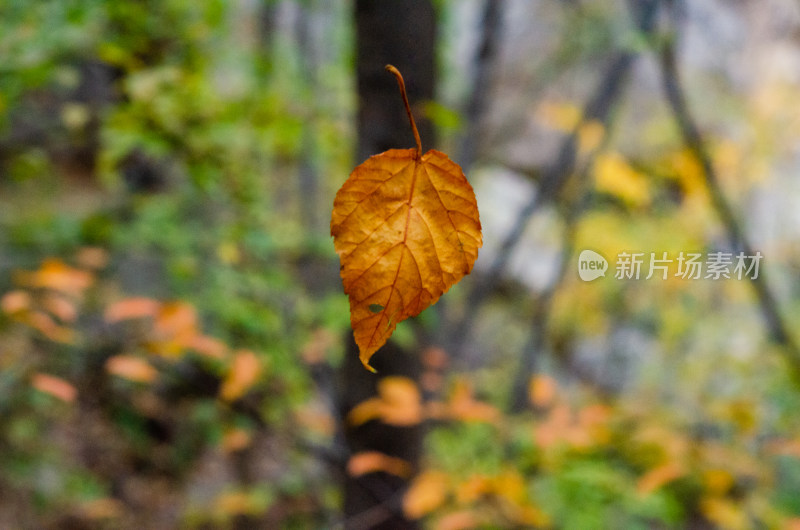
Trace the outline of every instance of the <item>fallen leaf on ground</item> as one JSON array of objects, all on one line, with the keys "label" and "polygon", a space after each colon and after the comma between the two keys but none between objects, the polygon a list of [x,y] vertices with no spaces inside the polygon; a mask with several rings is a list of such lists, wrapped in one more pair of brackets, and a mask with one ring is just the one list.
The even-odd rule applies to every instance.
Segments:
[{"label": "fallen leaf on ground", "polygon": [[47,374],[41,373],[35,373],[31,380],[31,385],[41,392],[46,393],[62,401],[70,403],[74,401],[77,395],[77,390],[72,384],[61,378]]}]

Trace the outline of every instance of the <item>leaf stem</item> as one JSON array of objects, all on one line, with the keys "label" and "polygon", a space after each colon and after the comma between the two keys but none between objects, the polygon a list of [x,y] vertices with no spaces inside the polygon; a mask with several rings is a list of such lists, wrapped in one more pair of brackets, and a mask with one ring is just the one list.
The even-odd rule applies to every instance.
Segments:
[{"label": "leaf stem", "polygon": [[396,77],[401,94],[405,107],[416,142],[417,150],[417,156],[418,160],[422,155],[422,149],[420,136],[413,117],[407,96],[404,81],[402,76],[398,69],[392,65],[386,65],[385,69]]}]

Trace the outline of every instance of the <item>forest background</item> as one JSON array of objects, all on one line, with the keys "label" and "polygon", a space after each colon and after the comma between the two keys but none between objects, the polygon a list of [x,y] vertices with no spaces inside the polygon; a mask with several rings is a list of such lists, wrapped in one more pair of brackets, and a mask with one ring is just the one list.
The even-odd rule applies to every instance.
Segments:
[{"label": "forest background", "polygon": [[[0,528],[727,528],[800,528],[800,354],[797,342],[800,236],[800,4],[793,0],[448,0],[368,1],[7,0],[0,5]],[[391,341],[374,358],[375,376],[359,363],[328,224],[334,195],[357,163],[386,149],[414,145],[395,80],[382,69],[387,62],[403,71],[425,149],[437,147],[462,166],[477,195],[485,243],[473,272],[422,315],[399,325]],[[577,257],[587,248],[609,260],[605,277],[582,282]],[[699,254],[705,267],[698,279],[679,275],[680,255]],[[622,253],[643,253],[640,277],[618,274]],[[736,256],[762,255],[757,273],[736,277]],[[730,278],[707,276],[713,255],[731,257]],[[654,258],[669,268],[647,277]]]}]

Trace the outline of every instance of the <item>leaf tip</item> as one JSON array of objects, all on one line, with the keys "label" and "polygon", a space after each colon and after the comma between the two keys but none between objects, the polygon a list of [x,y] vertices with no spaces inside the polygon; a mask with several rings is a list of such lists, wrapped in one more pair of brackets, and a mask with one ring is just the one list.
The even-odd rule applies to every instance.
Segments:
[{"label": "leaf tip", "polygon": [[360,357],[360,359],[364,367],[369,371],[375,374],[377,374],[377,370],[374,368],[369,364],[369,358]]}]

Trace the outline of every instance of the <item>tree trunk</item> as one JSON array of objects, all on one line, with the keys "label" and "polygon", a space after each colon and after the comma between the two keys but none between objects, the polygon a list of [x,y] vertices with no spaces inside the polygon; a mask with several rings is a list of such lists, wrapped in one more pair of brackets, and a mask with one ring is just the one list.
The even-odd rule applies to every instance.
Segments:
[{"label": "tree trunk", "polygon": [[[357,163],[388,149],[413,147],[414,140],[395,80],[384,68],[386,64],[393,64],[404,76],[409,97],[425,150],[434,145],[433,128],[425,117],[419,104],[434,97],[436,15],[431,0],[357,0],[355,5],[357,86],[359,101],[357,123],[358,132]],[[402,512],[402,497],[408,485],[408,479],[379,472],[355,477],[345,476],[344,526],[349,529],[418,529],[417,523],[405,518]],[[390,341],[374,357],[372,363],[379,374],[368,373],[358,359],[358,351],[350,335],[348,349],[342,371],[342,392],[340,406],[342,418],[358,403],[376,395],[376,385],[380,378],[399,374],[417,380],[419,375],[419,356],[405,351]],[[416,470],[420,459],[423,426],[395,427],[372,421],[354,428],[345,426],[346,441],[351,455],[364,451],[377,451],[407,460]]]}]

